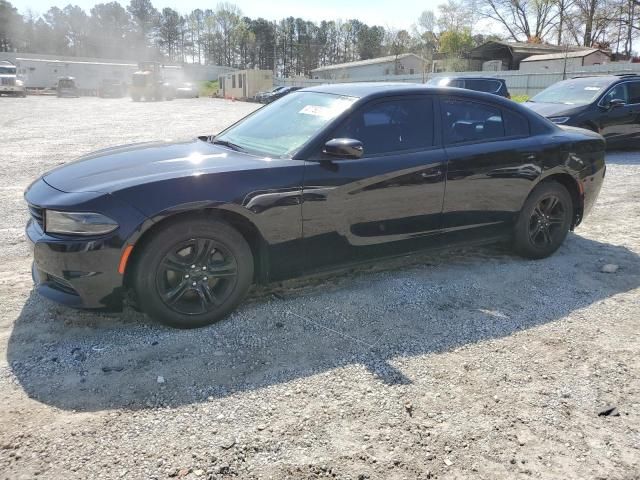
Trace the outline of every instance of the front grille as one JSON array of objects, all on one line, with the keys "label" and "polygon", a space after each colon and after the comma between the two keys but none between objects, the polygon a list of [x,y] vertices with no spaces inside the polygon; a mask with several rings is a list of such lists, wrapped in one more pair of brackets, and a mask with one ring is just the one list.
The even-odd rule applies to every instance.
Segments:
[{"label": "front grille", "polygon": [[40,207],[33,205],[29,204],[28,208],[31,216],[36,223],[40,226],[40,228],[44,230],[44,209]]},{"label": "front grille", "polygon": [[11,86],[15,86],[16,80],[16,79],[11,77],[9,78],[2,78],[2,85]]}]

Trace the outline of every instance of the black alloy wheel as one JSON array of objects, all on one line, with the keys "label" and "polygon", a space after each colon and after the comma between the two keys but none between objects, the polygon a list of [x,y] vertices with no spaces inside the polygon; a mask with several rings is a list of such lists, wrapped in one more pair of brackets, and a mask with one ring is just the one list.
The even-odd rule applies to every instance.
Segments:
[{"label": "black alloy wheel", "polygon": [[552,254],[560,247],[567,235],[570,228],[573,215],[573,202],[569,193],[563,185],[554,181],[545,181],[537,186],[531,193],[525,202],[515,227],[514,236],[514,247],[517,253],[527,258],[537,259],[544,258]]},{"label": "black alloy wheel", "polygon": [[[250,246],[242,235],[228,224],[215,218],[203,215],[171,221],[162,229],[148,233],[141,246],[134,247],[134,259],[132,267],[132,283],[136,301],[145,313],[167,325],[179,328],[193,328],[208,325],[223,318],[239,304],[253,283],[254,259]],[[141,248],[137,254],[135,248]]]},{"label": "black alloy wheel", "polygon": [[563,235],[562,228],[565,222],[565,213],[563,204],[557,196],[552,193],[547,196],[542,198],[534,208],[529,221],[529,237],[532,244],[543,248],[553,245],[555,238],[559,235]]},{"label": "black alloy wheel", "polygon": [[210,238],[193,238],[172,247],[166,254],[158,267],[156,274],[156,287],[163,302],[171,309],[181,314],[192,315],[209,313],[220,306],[233,290],[237,279],[237,261],[231,252],[219,242]]}]

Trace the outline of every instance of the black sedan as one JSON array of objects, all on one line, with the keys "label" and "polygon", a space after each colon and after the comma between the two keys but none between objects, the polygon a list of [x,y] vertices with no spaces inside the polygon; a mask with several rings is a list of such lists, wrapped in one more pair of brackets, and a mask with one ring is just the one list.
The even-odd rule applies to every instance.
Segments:
[{"label": "black sedan", "polygon": [[35,181],[25,193],[31,214],[26,230],[34,252],[33,274],[39,293],[68,305],[91,308],[120,308],[126,291],[148,315],[174,327],[198,327],[223,318],[239,304],[252,283],[284,279],[317,270],[425,248],[509,240],[520,255],[537,260],[553,253],[593,206],[605,176],[604,139],[596,133],[581,129],[560,127],[514,102],[489,94],[416,85],[346,84],[310,88],[294,93],[249,115],[217,136],[205,136],[179,143],[144,143],[101,150],[52,171]]}]

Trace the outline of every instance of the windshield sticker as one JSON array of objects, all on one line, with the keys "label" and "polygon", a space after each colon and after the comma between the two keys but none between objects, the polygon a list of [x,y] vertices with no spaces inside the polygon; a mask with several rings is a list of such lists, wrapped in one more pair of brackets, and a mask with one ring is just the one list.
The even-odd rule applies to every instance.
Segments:
[{"label": "windshield sticker", "polygon": [[315,105],[307,105],[298,112],[302,114],[325,117],[331,116],[334,110],[327,107]]}]

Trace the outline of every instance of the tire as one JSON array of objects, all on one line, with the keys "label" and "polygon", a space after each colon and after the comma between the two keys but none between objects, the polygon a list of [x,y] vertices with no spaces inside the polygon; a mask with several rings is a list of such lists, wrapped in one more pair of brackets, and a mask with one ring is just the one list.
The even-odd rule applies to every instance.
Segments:
[{"label": "tire", "polygon": [[178,328],[196,328],[211,324],[225,317],[242,301],[253,281],[254,261],[250,247],[242,235],[236,230],[222,221],[204,218],[179,220],[157,233],[144,246],[135,263],[133,284],[137,300],[142,310],[148,315],[166,325]]},{"label": "tire", "polygon": [[536,259],[546,258],[555,252],[563,242],[567,235],[570,228],[573,215],[573,202],[569,193],[564,186],[554,181],[540,183],[531,193],[525,202],[516,225],[514,235],[514,248],[517,253],[525,258]]}]

